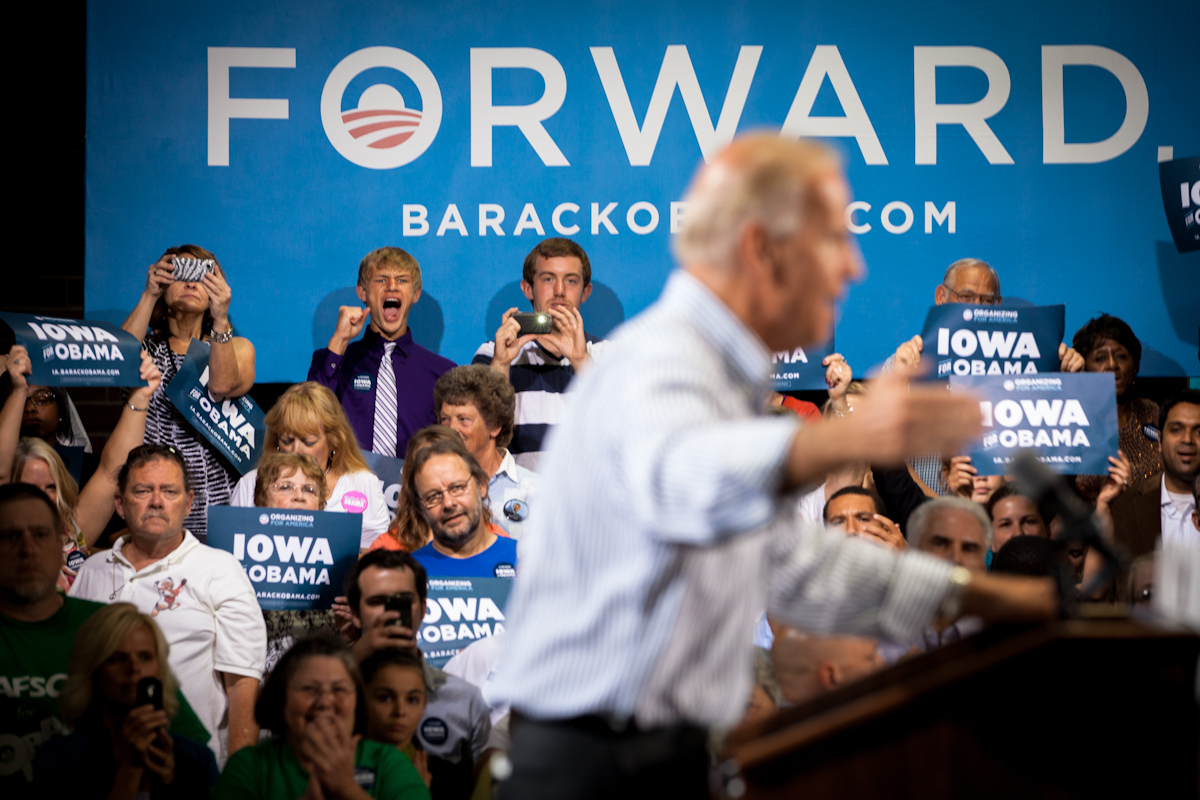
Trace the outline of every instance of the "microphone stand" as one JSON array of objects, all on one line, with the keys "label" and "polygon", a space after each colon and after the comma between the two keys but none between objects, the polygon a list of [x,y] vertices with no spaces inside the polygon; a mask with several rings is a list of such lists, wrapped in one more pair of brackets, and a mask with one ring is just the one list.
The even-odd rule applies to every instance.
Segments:
[{"label": "microphone stand", "polygon": [[1048,508],[1062,520],[1063,528],[1054,540],[1055,547],[1050,554],[1050,572],[1055,578],[1063,618],[1078,618],[1078,598],[1075,588],[1075,574],[1065,556],[1068,543],[1077,542],[1100,554],[1103,560],[1101,569],[1079,592],[1085,597],[1089,597],[1128,566],[1128,558],[1102,536],[1099,523],[1095,515],[1067,486],[1063,479],[1039,461],[1032,450],[1021,450],[1012,464],[1012,475],[1018,490],[1024,495],[1033,499],[1038,506]]}]

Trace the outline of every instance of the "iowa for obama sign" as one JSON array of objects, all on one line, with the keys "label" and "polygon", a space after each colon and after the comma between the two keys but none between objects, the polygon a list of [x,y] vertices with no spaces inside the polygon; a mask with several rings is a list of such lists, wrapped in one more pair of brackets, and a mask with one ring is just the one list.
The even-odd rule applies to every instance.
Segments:
[{"label": "iowa for obama sign", "polygon": [[12,330],[17,342],[27,349],[32,367],[29,383],[46,386],[144,386],[148,384],[140,378],[140,341],[117,326],[107,322],[68,319],[4,312],[0,317]]},{"label": "iowa for obama sign", "polygon": [[963,304],[946,304],[930,307],[922,334],[925,357],[933,360],[936,365],[930,376],[943,379],[952,376],[983,376],[1033,374],[1059,371],[1058,347],[1063,337],[1065,307],[1061,305],[1038,307],[979,306]]},{"label": "iowa for obama sign", "polygon": [[190,425],[207,440],[243,475],[253,469],[261,455],[265,426],[265,416],[249,396],[216,400],[208,390],[210,346],[193,339],[181,368],[165,389],[167,397]]},{"label": "iowa for obama sign", "polygon": [[780,392],[827,389],[825,378],[826,367],[822,365],[823,359],[834,352],[834,340],[831,336],[829,341],[822,345],[806,349],[798,347],[790,351],[780,351],[772,353],[772,364],[771,383],[774,390]]},{"label": "iowa for obama sign", "polygon": [[468,577],[444,578],[430,577],[428,583],[426,614],[420,625],[418,644],[426,659],[435,666],[441,667],[460,651],[478,639],[498,634],[504,630],[506,619],[504,611],[514,580],[510,578],[490,578]]},{"label": "iowa for obama sign", "polygon": [[342,593],[346,573],[357,559],[360,545],[362,515],[294,509],[246,508],[215,505],[208,508],[207,545],[232,553],[241,564],[253,586],[260,606],[267,610],[302,610],[331,608],[334,598]]},{"label": "iowa for obama sign", "polygon": [[1019,450],[1031,449],[1046,466],[1061,474],[1108,474],[1108,457],[1118,455],[1118,428],[1114,379],[1110,373],[1060,373],[1051,375],[991,376],[955,376],[950,379],[952,389],[968,390],[979,397],[983,421],[983,435],[967,451],[980,475],[1003,475]]}]

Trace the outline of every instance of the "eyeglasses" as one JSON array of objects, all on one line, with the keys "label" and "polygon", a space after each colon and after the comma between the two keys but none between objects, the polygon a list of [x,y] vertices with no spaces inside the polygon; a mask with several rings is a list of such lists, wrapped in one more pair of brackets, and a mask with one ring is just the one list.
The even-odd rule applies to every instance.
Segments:
[{"label": "eyeglasses", "polygon": [[37,407],[43,407],[51,404],[57,402],[57,396],[52,390],[40,390],[31,395],[26,398],[26,404],[31,404]]},{"label": "eyeglasses", "polygon": [[947,291],[961,302],[969,304],[986,305],[999,305],[1002,301],[1002,296],[998,294],[980,294],[970,291],[959,292],[949,286],[942,284]]},{"label": "eyeglasses", "polygon": [[317,496],[319,492],[318,487],[312,483],[296,484],[289,481],[276,482],[271,487],[275,493],[293,494],[298,491],[311,496]]},{"label": "eyeglasses", "polygon": [[465,494],[470,485],[471,481],[468,481],[450,485],[445,492],[439,490],[428,493],[420,498],[423,505],[428,509],[435,509],[443,503],[445,494],[449,494],[452,498],[459,498]]}]

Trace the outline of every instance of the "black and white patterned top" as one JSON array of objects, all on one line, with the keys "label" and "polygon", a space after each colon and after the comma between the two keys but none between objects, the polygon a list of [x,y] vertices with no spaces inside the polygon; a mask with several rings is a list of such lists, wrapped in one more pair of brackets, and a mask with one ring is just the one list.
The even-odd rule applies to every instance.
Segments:
[{"label": "black and white patterned top", "polygon": [[206,542],[207,506],[215,504],[227,504],[237,477],[217,451],[185,421],[166,396],[165,387],[177,375],[185,356],[172,352],[168,340],[149,333],[142,344],[162,374],[162,383],[152,396],[148,405],[144,442],[148,444],[170,445],[176,448],[183,456],[195,492],[192,507],[183,525],[201,542]]}]

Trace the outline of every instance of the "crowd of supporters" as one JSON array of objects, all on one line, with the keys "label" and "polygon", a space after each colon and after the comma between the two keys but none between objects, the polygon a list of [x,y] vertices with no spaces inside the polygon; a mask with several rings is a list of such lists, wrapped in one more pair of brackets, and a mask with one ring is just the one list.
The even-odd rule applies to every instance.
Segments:
[{"label": "crowd of supporters", "polygon": [[[459,366],[415,343],[407,319],[423,288],[419,263],[401,248],[381,247],[362,259],[356,279],[361,306],[342,306],[329,346],[314,352],[307,381],[289,387],[266,414],[263,455],[243,476],[175,409],[164,390],[197,342],[208,355],[208,391],[216,399],[244,396],[255,383],[255,346],[234,333],[229,309],[236,296],[214,254],[193,244],[170,248],[148,270],[146,286],[123,327],[143,343],[141,376],[149,385],[129,391],[120,419],[97,456],[65,389],[30,384],[30,354],[14,343],[3,358],[6,388],[0,418],[0,784],[16,797],[45,789],[120,797],[487,797],[505,767],[491,757],[508,746],[508,708],[489,702],[489,677],[503,653],[504,634],[479,639],[438,669],[421,654],[418,632],[430,606],[430,578],[519,578],[519,540],[538,513],[539,460],[567,406],[572,379],[605,355],[605,341],[586,332],[579,309],[591,293],[592,264],[578,243],[554,237],[536,245],[524,262],[521,289],[551,330],[531,333],[515,307],[506,311],[493,339],[480,345],[471,364]],[[1080,587],[1100,568],[1098,555],[1079,545],[1054,547],[1064,521],[1001,477],[980,476],[968,456],[926,456],[899,467],[858,462],[839,469],[795,497],[797,516],[897,550],[915,548],[979,573],[1047,574],[1056,558],[1069,565]],[[1084,599],[1144,606],[1153,597],[1153,559],[1159,541],[1200,544],[1200,392],[1184,391],[1159,405],[1137,392],[1142,344],[1124,321],[1102,313],[1059,347],[1060,369],[1114,374],[1120,447],[1106,475],[1077,476],[1071,489],[1095,510],[1103,535],[1131,558],[1131,567]],[[361,519],[359,555],[333,608],[298,611],[262,610],[248,575],[232,554],[207,545],[210,508],[219,505],[348,513]],[[939,618],[914,642],[817,635],[787,627],[764,614],[755,633],[757,683],[745,720],[806,701],[894,663],[976,632],[983,623],[972,617]],[[822,408],[777,394],[762,413],[799,414],[810,424],[855,413],[856,398],[872,391],[842,355],[825,358],[828,398]],[[934,303],[1001,304],[1000,276],[983,260],[964,259],[951,265],[933,291]],[[918,335],[887,355],[882,369],[920,371],[924,344]],[[394,509],[368,457],[404,460]],[[207,264],[200,280],[175,279],[176,257]],[[144,703],[145,678],[156,678],[160,697]]]}]

